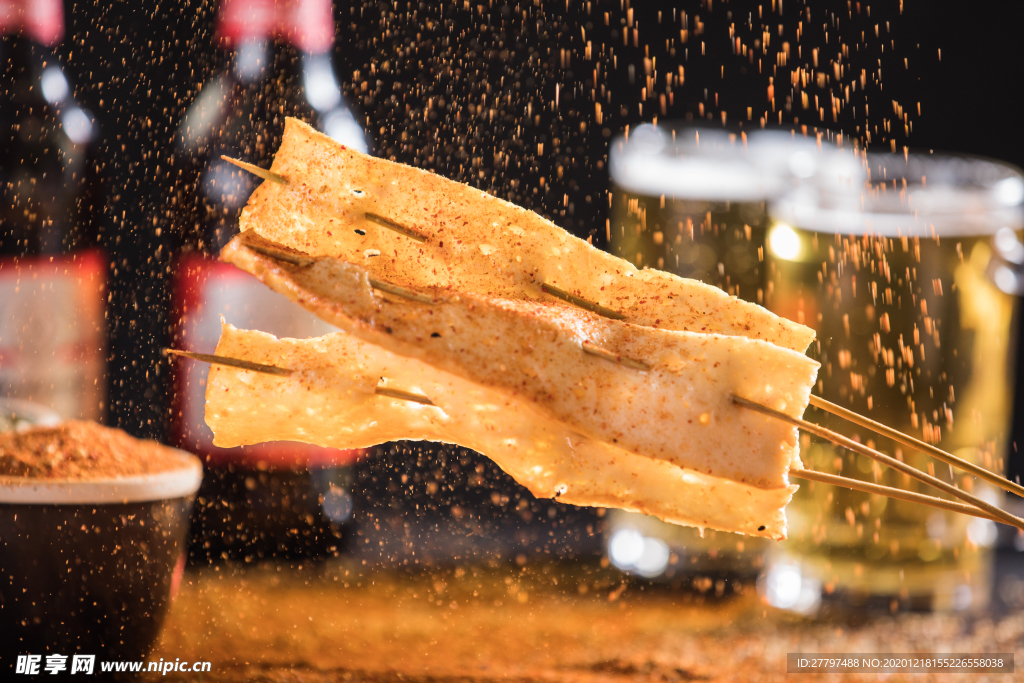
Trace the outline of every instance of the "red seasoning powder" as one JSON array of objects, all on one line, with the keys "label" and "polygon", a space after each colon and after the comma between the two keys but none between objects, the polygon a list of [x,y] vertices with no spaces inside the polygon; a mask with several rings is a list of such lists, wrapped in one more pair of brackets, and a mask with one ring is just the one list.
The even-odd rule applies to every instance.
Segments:
[{"label": "red seasoning powder", "polygon": [[120,430],[85,421],[70,421],[55,427],[38,427],[19,432],[0,432],[0,477],[15,477],[81,480],[106,479],[147,474],[181,468],[183,460],[177,451],[152,441],[137,439]]}]

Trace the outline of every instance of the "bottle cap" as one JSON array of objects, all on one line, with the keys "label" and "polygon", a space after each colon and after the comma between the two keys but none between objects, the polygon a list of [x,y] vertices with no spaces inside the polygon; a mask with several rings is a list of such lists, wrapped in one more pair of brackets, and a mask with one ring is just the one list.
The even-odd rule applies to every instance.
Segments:
[{"label": "bottle cap", "polygon": [[0,35],[16,33],[22,33],[40,44],[54,45],[62,39],[64,31],[64,16],[62,0],[0,0]]},{"label": "bottle cap", "polygon": [[[334,24],[331,0],[223,0],[218,19],[217,34],[227,45],[235,45],[248,41],[275,38],[283,40],[306,52],[318,53],[327,51],[331,46],[334,35]],[[28,5],[33,0],[25,0]],[[1,7],[5,0],[0,0]]]}]

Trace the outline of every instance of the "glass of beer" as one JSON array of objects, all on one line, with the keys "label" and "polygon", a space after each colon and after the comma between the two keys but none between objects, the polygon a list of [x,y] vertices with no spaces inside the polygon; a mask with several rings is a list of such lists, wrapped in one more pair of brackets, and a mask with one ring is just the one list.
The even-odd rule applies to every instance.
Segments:
[{"label": "glass of beer", "polygon": [[[748,301],[764,303],[767,282],[764,254],[768,202],[812,178],[832,177],[839,169],[860,170],[851,152],[843,153],[835,147],[793,130],[759,130],[749,134],[704,126],[646,123],[611,143],[609,165],[612,183],[612,197],[608,233],[610,251],[642,267],[656,268],[702,281]],[[764,540],[711,530],[704,534],[631,513],[611,511],[605,523],[608,559],[621,569],[645,577],[671,581],[696,579],[694,585],[720,593],[723,583],[706,579],[715,576],[753,577],[763,570],[763,555],[768,545]]]},{"label": "glass of beer", "polygon": [[[822,363],[815,394],[1001,474],[1005,473],[1013,394],[1014,295],[1019,290],[1014,263],[1024,262],[1017,232],[1024,226],[1024,179],[1017,168],[989,160],[928,154],[863,154],[863,179],[804,186],[771,205],[766,245],[766,305],[774,312],[816,328],[818,339],[809,351]],[[789,509],[789,537],[772,555],[762,589],[772,604],[808,613],[825,611],[969,610],[986,606],[990,592],[991,550],[997,531],[993,522],[822,484],[803,482]],[[803,434],[801,456],[807,468],[937,496],[945,495],[866,458]],[[994,503],[1003,493],[930,457],[818,412],[809,417]]]}]

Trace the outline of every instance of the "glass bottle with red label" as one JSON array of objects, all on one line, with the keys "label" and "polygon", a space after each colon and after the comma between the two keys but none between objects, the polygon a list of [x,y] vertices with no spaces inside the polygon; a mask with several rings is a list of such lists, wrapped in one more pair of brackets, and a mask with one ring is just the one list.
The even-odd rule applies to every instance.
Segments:
[{"label": "glass bottle with red label", "polygon": [[107,262],[97,244],[102,206],[95,161],[95,125],[92,115],[76,102],[74,90],[54,49],[64,34],[64,12],[61,0],[10,0],[0,4],[0,397],[36,402],[56,410],[64,418],[101,419],[105,413]]},{"label": "glass bottle with red label", "polygon": [[[238,327],[265,331],[280,337],[306,338],[331,333],[335,329],[261,284],[255,278],[215,258],[220,249],[238,231],[238,216],[259,179],[222,160],[223,155],[268,168],[283,134],[285,116],[293,116],[313,124],[350,147],[367,151],[363,130],[345,104],[331,61],[334,25],[330,0],[224,0],[219,9],[216,34],[227,59],[223,69],[203,85],[182,119],[177,141],[184,171],[194,179],[194,192],[182,208],[185,236],[173,273],[177,348],[208,353],[215,351],[223,319]],[[216,448],[204,418],[206,365],[186,360],[177,364],[176,439],[179,445],[204,457],[206,474],[196,507],[192,543],[193,559],[326,557],[341,552],[353,515],[349,465],[360,454],[283,441],[234,449]]]}]

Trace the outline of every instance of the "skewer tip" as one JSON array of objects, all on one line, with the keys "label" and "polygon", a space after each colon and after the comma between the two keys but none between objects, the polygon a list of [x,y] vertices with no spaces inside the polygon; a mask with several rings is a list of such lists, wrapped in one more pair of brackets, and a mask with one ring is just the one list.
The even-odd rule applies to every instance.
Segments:
[{"label": "skewer tip", "polygon": [[597,346],[588,340],[584,340],[581,344],[582,350],[586,353],[623,366],[632,369],[646,372],[651,370],[651,366],[646,362],[622,356],[603,348]]},{"label": "skewer tip", "polygon": [[370,212],[366,212],[364,217],[369,221],[375,224],[410,238],[417,242],[422,243],[426,242],[427,237],[419,232],[410,228],[408,228],[382,216]]},{"label": "skewer tip", "polygon": [[617,320],[621,320],[625,319],[625,315],[601,305],[587,300],[545,282],[541,284],[541,289],[544,293],[578,307],[606,318]]},{"label": "skewer tip", "polygon": [[289,376],[294,371],[286,368],[229,357],[194,352],[170,348],[166,348],[162,351],[166,355],[174,355],[215,365],[220,365],[280,376]]},{"label": "skewer tip", "polygon": [[228,162],[265,180],[284,185],[287,181],[284,176],[248,163],[240,160],[234,159],[225,155],[221,155],[221,159]]}]

